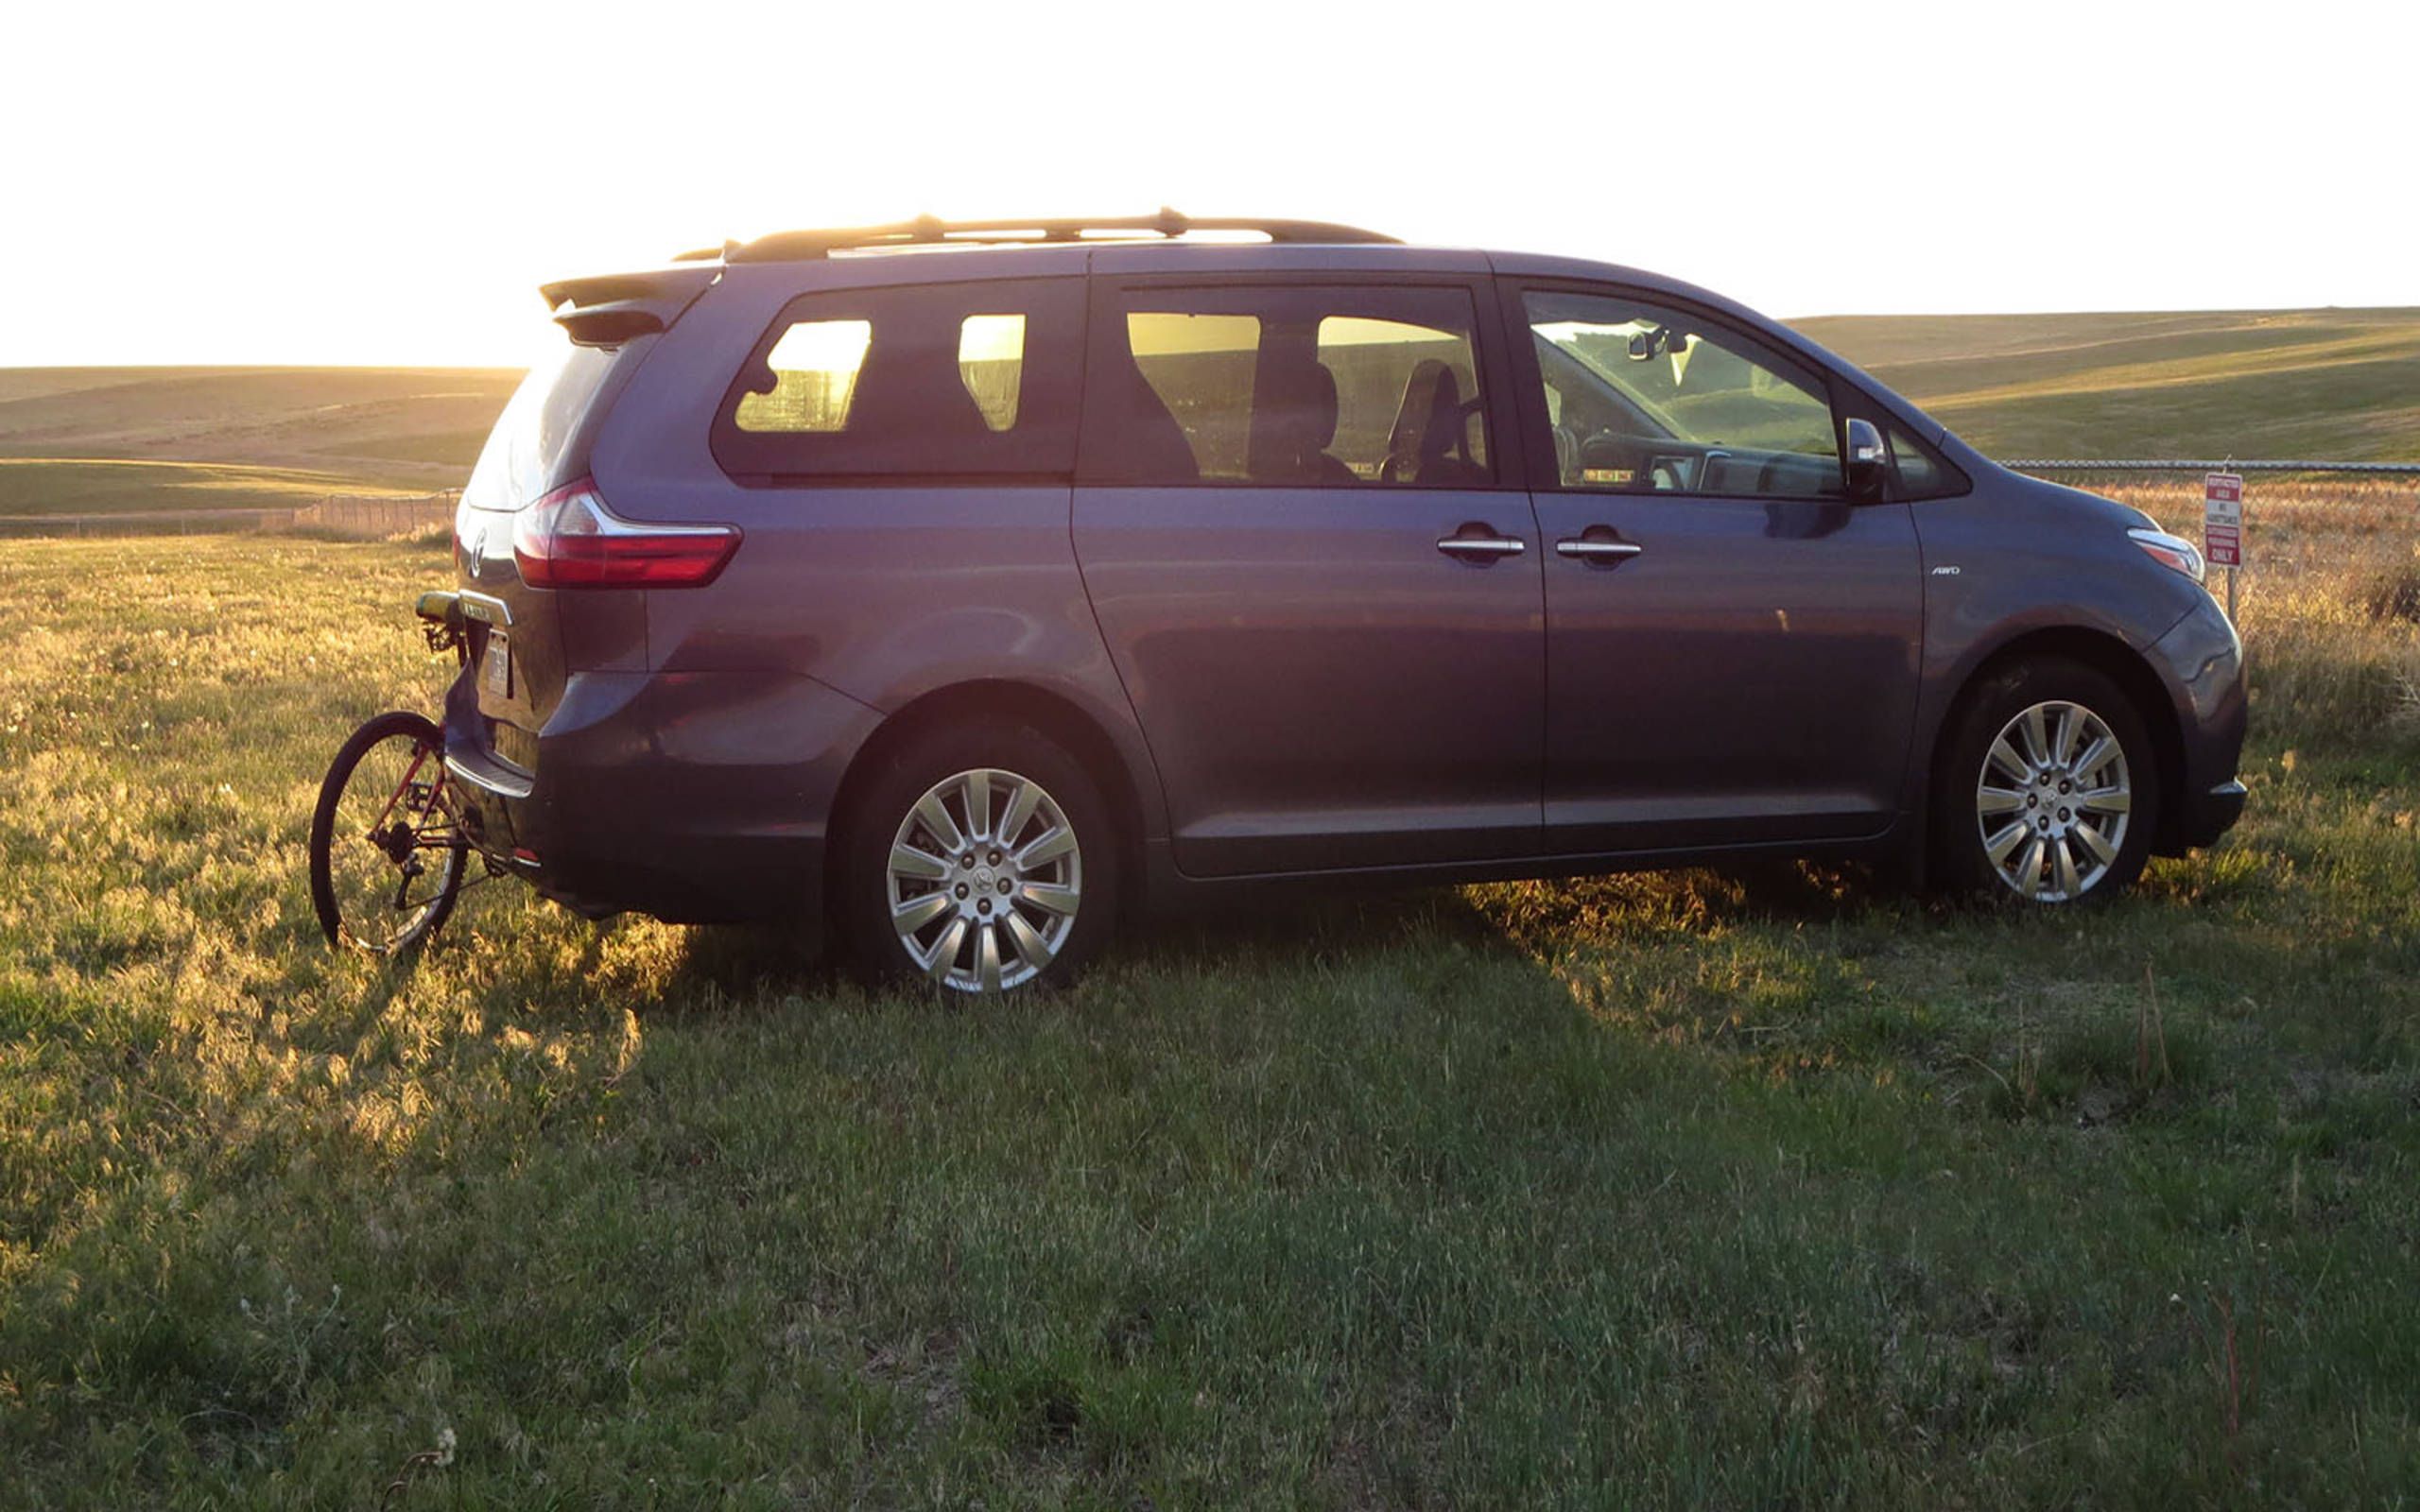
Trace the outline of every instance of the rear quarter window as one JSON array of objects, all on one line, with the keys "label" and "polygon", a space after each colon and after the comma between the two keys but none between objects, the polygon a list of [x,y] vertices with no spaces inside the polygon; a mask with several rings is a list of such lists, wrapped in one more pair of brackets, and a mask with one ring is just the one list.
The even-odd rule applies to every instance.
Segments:
[{"label": "rear quarter window", "polygon": [[712,450],[724,471],[739,478],[776,480],[966,477],[1063,477],[1072,474],[1083,300],[1081,279],[979,282],[818,292],[791,301],[758,340],[734,381],[715,422]]}]

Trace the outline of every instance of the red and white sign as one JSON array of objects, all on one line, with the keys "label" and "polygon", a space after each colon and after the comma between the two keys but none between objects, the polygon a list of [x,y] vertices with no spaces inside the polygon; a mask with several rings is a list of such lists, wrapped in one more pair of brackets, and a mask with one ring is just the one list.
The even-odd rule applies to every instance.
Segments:
[{"label": "red and white sign", "polygon": [[2204,477],[2204,555],[2208,565],[2233,567],[2241,565],[2241,540],[2243,478],[2239,475],[2216,472]]}]

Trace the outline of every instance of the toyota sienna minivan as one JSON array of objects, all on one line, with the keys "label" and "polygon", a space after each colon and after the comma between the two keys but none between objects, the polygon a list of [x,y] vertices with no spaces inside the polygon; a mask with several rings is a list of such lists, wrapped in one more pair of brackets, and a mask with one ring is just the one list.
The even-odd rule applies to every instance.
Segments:
[{"label": "toyota sienna minivan", "polygon": [[2006,472],[1851,365],[1731,301],[1665,277],[1569,258],[1416,247],[1343,226],[1161,215],[1120,221],[945,224],[785,233],[543,290],[565,339],[510,400],[479,460],[457,518],[457,592],[474,641],[441,723],[471,839],[582,914],[816,923],[874,972],[980,995],[1061,981],[1100,949],[1121,916],[1286,877],[1455,883],[1800,855],[1867,859],[1949,888],[2062,907],[2126,889],[2152,856],[2211,843],[2238,816],[2245,708],[2239,640],[2204,586],[2200,553],[2129,507]]}]

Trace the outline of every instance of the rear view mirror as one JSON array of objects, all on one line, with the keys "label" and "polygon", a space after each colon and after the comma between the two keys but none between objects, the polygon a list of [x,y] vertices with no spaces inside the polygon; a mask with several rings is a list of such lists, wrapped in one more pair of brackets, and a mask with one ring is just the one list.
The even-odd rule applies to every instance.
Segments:
[{"label": "rear view mirror", "polygon": [[1849,497],[1861,503],[1878,500],[1884,496],[1890,469],[1890,456],[1878,428],[1871,421],[1853,417],[1844,423],[1846,449],[1843,460],[1844,480]]},{"label": "rear view mirror", "polygon": [[1632,361],[1644,361],[1662,354],[1679,352],[1685,350],[1692,337],[1667,325],[1659,324],[1651,329],[1633,335],[1628,344],[1627,352]]}]

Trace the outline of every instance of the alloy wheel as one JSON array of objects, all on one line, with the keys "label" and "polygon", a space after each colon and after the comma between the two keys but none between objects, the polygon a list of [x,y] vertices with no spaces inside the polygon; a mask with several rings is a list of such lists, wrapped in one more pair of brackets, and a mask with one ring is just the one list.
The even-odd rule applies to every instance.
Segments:
[{"label": "alloy wheel", "polygon": [[979,767],[943,779],[913,804],[894,835],[887,868],[887,908],[902,946],[916,969],[937,985],[956,991],[998,994],[1038,977],[1065,946],[1082,901],[1081,848],[1072,824],[1056,799],[1038,782],[1011,771]]},{"label": "alloy wheel", "polygon": [[2118,860],[2131,817],[2134,790],[2128,763],[2119,739],[2102,718],[2079,703],[2053,699],[2033,705],[2012,717],[1989,747],[1976,784],[1975,808],[1982,849],[1999,881],[2019,896],[2036,902],[2066,902],[2081,898],[2101,881]]}]

